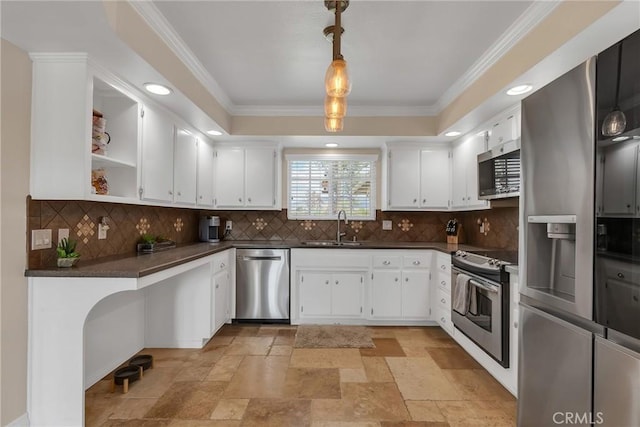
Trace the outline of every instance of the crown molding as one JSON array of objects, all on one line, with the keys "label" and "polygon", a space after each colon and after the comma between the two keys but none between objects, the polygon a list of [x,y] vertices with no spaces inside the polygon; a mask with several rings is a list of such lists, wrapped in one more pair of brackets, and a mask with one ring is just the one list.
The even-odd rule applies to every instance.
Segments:
[{"label": "crown molding", "polygon": [[134,9],[178,57],[197,79],[209,92],[228,112],[233,110],[235,106],[222,88],[206,69],[194,53],[193,53],[160,11],[156,7],[151,1],[130,1],[129,3]]},{"label": "crown molding", "polygon": [[32,61],[37,62],[55,62],[84,63],[88,63],[88,54],[84,52],[30,52],[28,55]]},{"label": "crown molding", "polygon": [[[547,17],[560,3],[559,1],[534,1],[508,28],[458,80],[444,92],[434,105],[426,106],[407,107],[391,106],[349,106],[349,116],[432,116],[438,114],[466,90],[535,27]],[[230,115],[249,116],[317,116],[325,114],[321,106],[307,106],[293,105],[285,106],[237,105],[233,103],[227,94],[211,75],[153,3],[149,1],[130,1],[129,3],[193,74],[227,111]]]},{"label": "crown molding", "polygon": [[547,17],[561,2],[557,1],[535,1],[507,29],[458,80],[443,93],[434,106],[437,111],[440,112],[466,90],[489,69],[521,40],[527,34]]},{"label": "crown molding", "polygon": [[[325,115],[323,107],[320,102],[318,106],[302,106],[292,105],[288,106],[250,105],[246,105],[234,106],[230,112],[235,116],[309,116],[316,117]],[[435,108],[428,106],[417,106],[413,107],[397,106],[348,106],[348,116],[355,117],[395,117],[418,116],[435,116],[438,112]]]}]

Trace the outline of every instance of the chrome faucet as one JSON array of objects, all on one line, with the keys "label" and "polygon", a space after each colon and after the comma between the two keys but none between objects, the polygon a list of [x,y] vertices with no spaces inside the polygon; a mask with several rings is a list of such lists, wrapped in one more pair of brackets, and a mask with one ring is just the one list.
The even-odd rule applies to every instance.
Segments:
[{"label": "chrome faucet", "polygon": [[343,209],[338,212],[337,221],[337,229],[336,240],[338,244],[341,243],[341,237],[345,236],[347,232],[341,232],[340,229],[340,225],[341,215],[345,216],[343,217],[345,225],[348,224],[348,221],[346,213]]}]

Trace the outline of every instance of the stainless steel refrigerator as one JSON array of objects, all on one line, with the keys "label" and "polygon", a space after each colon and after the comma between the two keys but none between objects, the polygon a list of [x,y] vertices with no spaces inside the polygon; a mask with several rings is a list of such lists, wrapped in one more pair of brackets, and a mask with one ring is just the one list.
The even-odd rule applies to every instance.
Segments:
[{"label": "stainless steel refrigerator", "polygon": [[[518,425],[523,427],[561,424],[582,425],[640,426],[640,352],[640,305],[637,301],[640,289],[640,270],[637,262],[640,225],[634,217],[640,216],[640,186],[638,141],[632,138],[640,129],[640,91],[638,57],[640,46],[632,45],[623,73],[635,80],[628,92],[635,91],[635,96],[620,96],[620,108],[628,107],[632,119],[621,135],[603,137],[601,130],[603,119],[615,106],[612,97],[605,95],[610,88],[610,74],[618,75],[616,67],[610,67],[609,49],[585,62],[522,101],[522,168],[524,236],[525,255],[521,263],[521,296],[518,387]],[[633,166],[624,170],[611,164],[607,147],[615,146],[622,135],[636,146],[619,156],[629,163],[628,158],[633,157]],[[616,223],[617,217],[608,217],[606,206],[633,205],[625,220],[627,235]],[[633,202],[617,200],[621,184],[633,187]],[[626,247],[635,239],[633,248],[625,253],[624,262],[610,250],[620,244]],[[640,31],[629,37],[639,42]],[[635,60],[635,75],[628,69]],[[615,183],[607,175],[615,175]]]}]

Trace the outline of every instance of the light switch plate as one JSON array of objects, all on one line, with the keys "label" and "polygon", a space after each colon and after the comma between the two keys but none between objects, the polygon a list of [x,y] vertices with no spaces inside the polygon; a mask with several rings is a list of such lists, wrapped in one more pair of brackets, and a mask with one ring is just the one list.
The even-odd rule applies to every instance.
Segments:
[{"label": "light switch plate", "polygon": [[232,231],[232,222],[231,220],[227,220],[225,224],[225,230],[228,231]]},{"label": "light switch plate", "polygon": [[67,228],[63,229],[58,229],[58,243],[59,243],[65,238],[69,239],[69,229]]},{"label": "light switch plate", "polygon": [[43,229],[41,230],[32,230],[32,237],[31,246],[32,250],[48,249],[52,247],[52,229]]},{"label": "light switch plate", "polygon": [[385,230],[392,230],[392,221],[390,220],[383,220],[382,223],[382,229]]}]

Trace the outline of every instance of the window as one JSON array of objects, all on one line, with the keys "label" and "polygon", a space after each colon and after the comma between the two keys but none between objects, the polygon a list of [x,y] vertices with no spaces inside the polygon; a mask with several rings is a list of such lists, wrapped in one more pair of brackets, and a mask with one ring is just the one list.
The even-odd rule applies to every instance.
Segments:
[{"label": "window", "polygon": [[376,155],[288,155],[288,219],[335,219],[337,214],[341,210],[345,211],[348,219],[375,219],[375,185]]}]

